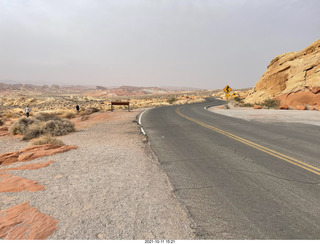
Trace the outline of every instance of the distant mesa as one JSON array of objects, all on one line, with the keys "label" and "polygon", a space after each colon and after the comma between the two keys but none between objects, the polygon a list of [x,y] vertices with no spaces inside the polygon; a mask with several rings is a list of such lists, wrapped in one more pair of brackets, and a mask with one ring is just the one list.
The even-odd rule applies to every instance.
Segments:
[{"label": "distant mesa", "polygon": [[285,108],[297,108],[301,109],[301,105],[314,109],[320,110],[320,39],[301,51],[282,54],[274,58],[270,63],[265,72],[256,84],[252,92],[248,94],[245,100],[246,103],[257,103],[269,98],[274,98],[281,101],[280,107]]}]

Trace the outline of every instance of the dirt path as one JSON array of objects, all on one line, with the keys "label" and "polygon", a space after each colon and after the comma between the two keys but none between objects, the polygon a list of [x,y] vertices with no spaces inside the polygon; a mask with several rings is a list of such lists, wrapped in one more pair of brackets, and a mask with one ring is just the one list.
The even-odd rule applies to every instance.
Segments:
[{"label": "dirt path", "polygon": [[[47,167],[34,170],[17,170],[13,173],[20,177],[36,180],[47,189],[42,191],[32,192],[18,192],[0,193],[1,210],[10,208],[27,201],[41,212],[59,221],[57,230],[47,239],[193,239],[193,233],[191,228],[192,224],[174,196],[165,173],[161,169],[143,135],[141,135],[137,124],[133,122],[138,111],[130,112],[121,111],[112,113],[95,113],[86,121],[76,121],[78,132],[61,137],[66,145],[78,145],[78,149],[46,157],[33,160],[32,163],[39,163],[51,160],[56,161]],[[0,137],[0,153],[23,149],[27,144],[9,136]],[[25,165],[27,162],[18,162],[15,166]]]}]

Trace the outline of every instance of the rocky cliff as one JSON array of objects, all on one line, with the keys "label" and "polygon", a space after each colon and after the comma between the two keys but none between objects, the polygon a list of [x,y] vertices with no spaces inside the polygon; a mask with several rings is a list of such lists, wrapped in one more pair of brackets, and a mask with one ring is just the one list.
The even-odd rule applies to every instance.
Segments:
[{"label": "rocky cliff", "polygon": [[246,97],[245,102],[250,103],[261,102],[268,98],[275,98],[281,100],[282,107],[295,107],[299,105],[320,107],[320,39],[319,39],[306,48],[298,52],[292,52],[283,54],[276,57],[271,61],[266,70],[255,86],[252,92]]}]

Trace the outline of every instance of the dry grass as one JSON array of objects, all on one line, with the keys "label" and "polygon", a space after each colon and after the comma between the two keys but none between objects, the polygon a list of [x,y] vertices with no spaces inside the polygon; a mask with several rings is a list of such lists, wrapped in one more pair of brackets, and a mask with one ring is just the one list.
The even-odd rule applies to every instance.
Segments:
[{"label": "dry grass", "polygon": [[69,120],[57,117],[55,114],[45,113],[37,113],[34,118],[26,118],[24,117],[17,120],[10,128],[10,133],[14,135],[19,134],[24,135],[23,139],[28,140],[39,137],[43,135],[58,136],[64,135],[75,131],[75,125]]},{"label": "dry grass", "polygon": [[44,123],[44,124],[41,129],[42,129],[42,134],[48,134],[52,136],[59,136],[67,134],[75,131],[75,127],[73,123],[70,121],[66,119],[62,119],[58,120],[50,120]]},{"label": "dry grass", "polygon": [[75,112],[71,111],[66,111],[62,113],[61,116],[63,118],[72,119],[70,118],[75,118],[76,116]]},{"label": "dry grass", "polygon": [[49,135],[44,135],[39,138],[34,140],[33,142],[32,140],[32,145],[41,145],[45,144],[60,145],[65,145],[62,141],[56,138],[52,137]]},{"label": "dry grass", "polygon": [[80,112],[80,114],[81,116],[93,114],[93,113],[101,111],[97,108],[93,107],[90,107],[86,109],[85,110]]},{"label": "dry grass", "polygon": [[27,132],[29,125],[30,125],[35,122],[35,120],[30,118],[23,117],[19,119],[10,127],[10,133],[14,135],[20,134],[23,135]]}]

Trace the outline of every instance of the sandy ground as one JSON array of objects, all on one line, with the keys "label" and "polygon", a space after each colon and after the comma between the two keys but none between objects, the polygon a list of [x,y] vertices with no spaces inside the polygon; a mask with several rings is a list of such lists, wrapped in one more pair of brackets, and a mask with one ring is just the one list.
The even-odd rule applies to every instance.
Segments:
[{"label": "sandy ground", "polygon": [[[15,175],[37,181],[46,187],[45,191],[29,192],[0,193],[0,211],[30,200],[30,205],[37,208],[43,213],[59,220],[58,230],[47,239],[189,239],[193,239],[192,223],[172,192],[172,188],[165,173],[161,169],[145,138],[140,132],[139,126],[134,121],[139,111],[119,111],[93,114],[89,120],[85,121],[75,120],[78,132],[58,138],[68,145],[78,145],[78,149],[59,154],[33,160],[32,163],[38,163],[50,160],[56,161],[48,167],[35,170],[18,170],[14,172]],[[16,137],[4,136],[0,138],[0,153],[9,152],[25,148],[29,144]],[[24,165],[31,162],[18,162],[9,167]]]},{"label": "sandy ground", "polygon": [[310,124],[320,126],[320,111],[298,110],[286,110],[264,109],[259,109],[247,108],[235,107],[231,102],[229,104],[230,109],[219,109],[218,106],[209,107],[207,110],[213,112],[227,116],[234,117],[246,120],[254,120],[267,123],[272,122],[290,122]]}]

